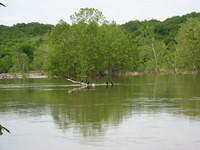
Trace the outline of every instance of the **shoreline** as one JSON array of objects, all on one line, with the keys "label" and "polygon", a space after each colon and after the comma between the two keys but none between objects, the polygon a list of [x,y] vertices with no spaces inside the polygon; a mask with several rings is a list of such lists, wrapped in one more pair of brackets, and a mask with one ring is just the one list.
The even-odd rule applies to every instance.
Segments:
[{"label": "shoreline", "polygon": [[45,73],[1,73],[0,75],[0,79],[22,79],[31,78],[29,79],[34,78],[48,78],[49,76]]},{"label": "shoreline", "polygon": [[148,71],[144,72],[130,72],[120,73],[119,76],[136,76],[151,75],[196,75],[200,74],[200,72],[196,71],[176,71],[178,72],[172,71],[161,71],[157,72],[153,71]]},{"label": "shoreline", "polygon": [[[171,71],[166,72],[166,71],[155,72],[151,71],[153,72],[130,72],[120,73],[113,76],[136,76],[153,75],[196,75],[200,74],[200,72],[196,71],[181,71],[177,72]],[[48,74],[46,73],[34,73],[30,72],[32,73],[0,73],[0,79],[27,79],[25,78],[29,79],[33,79],[36,78],[34,79],[45,78],[49,78]],[[107,76],[111,76],[109,75],[105,75],[105,77]],[[103,75],[102,77],[104,77]]]}]

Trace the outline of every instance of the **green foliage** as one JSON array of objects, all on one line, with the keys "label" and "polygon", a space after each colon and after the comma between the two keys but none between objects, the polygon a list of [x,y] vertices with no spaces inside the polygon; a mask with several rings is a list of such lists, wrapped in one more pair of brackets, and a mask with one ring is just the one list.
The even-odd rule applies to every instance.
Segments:
[{"label": "green foliage", "polygon": [[182,16],[177,16],[161,21],[156,20],[142,21],[130,21],[122,25],[117,25],[115,22],[109,23],[105,18],[101,11],[93,8],[82,8],[71,16],[72,25],[69,24],[62,20],[54,27],[52,25],[36,23],[20,23],[9,27],[0,24],[0,73],[12,72],[45,71],[58,76],[67,76],[83,74],[86,75],[96,74],[100,75],[107,74],[112,74],[131,71],[170,71],[185,70],[200,71],[200,18],[200,13],[192,13]]},{"label": "green foliage", "polygon": [[19,23],[10,27],[5,26],[1,25],[0,26],[0,34],[1,32],[0,39],[2,40],[9,39],[17,39],[26,38],[24,39],[31,38],[37,36],[41,36],[45,34],[50,31],[53,26],[51,25],[46,24],[46,25],[38,23],[29,23],[27,24],[23,23]]},{"label": "green foliage", "polygon": [[52,74],[61,75],[93,74],[97,73],[100,74],[109,73],[109,74],[127,70],[134,70],[135,56],[134,56],[136,49],[132,40],[127,33],[121,29],[116,25],[105,25],[99,26],[97,23],[93,22],[88,24],[78,23],[71,26],[66,23],[62,23],[55,26],[51,33],[51,37],[52,45],[54,48],[51,52],[48,58],[48,64],[47,68]]},{"label": "green foliage", "polygon": [[157,39],[156,40],[155,27],[152,25],[156,22],[148,22],[150,23],[144,26],[142,31],[140,31],[141,33],[139,37],[138,35],[138,44],[140,63],[140,70],[151,71],[158,71],[161,67],[164,54],[166,50],[166,48],[165,44],[161,41]]},{"label": "green foliage", "polygon": [[[42,46],[41,45],[40,39],[51,30],[52,26],[53,25],[47,25],[36,23],[31,23],[27,24],[21,23],[22,24],[17,24],[11,27],[0,25],[0,73],[15,72],[24,72],[35,69],[41,68],[40,66],[36,66],[39,68],[37,68],[33,65],[33,61],[35,56],[35,51],[37,50],[38,52],[38,48]],[[40,57],[42,60],[42,55]]]},{"label": "green foliage", "polygon": [[154,26],[154,31],[156,39],[163,41],[167,45],[172,42],[175,42],[175,38],[181,26],[179,26],[187,21],[187,18],[198,18],[200,17],[200,13],[192,12],[194,13],[186,14],[188,15],[178,16],[172,17],[167,19],[162,22],[156,20],[144,21],[130,21],[120,26],[123,28],[134,35],[137,36],[141,34],[141,32],[145,26]]},{"label": "green foliage", "polygon": [[12,61],[13,66],[12,67],[10,70],[10,72],[15,72],[13,73],[18,72],[24,73],[27,72],[29,68],[29,65],[28,60],[29,62],[28,56],[24,53],[18,53],[20,52],[13,54]]},{"label": "green foliage", "polygon": [[73,24],[80,23],[84,23],[89,24],[93,22],[95,22],[99,24],[104,24],[108,22],[109,21],[106,21],[105,17],[102,12],[97,9],[91,8],[82,8],[78,11],[80,12],[75,12],[74,14],[70,16],[70,18]]},{"label": "green foliage", "polygon": [[[177,69],[194,70],[198,70],[199,66],[198,49],[199,49],[198,30],[199,25],[198,21],[192,23],[188,23],[188,18],[198,19],[200,18],[200,13],[193,13],[182,16],[177,16],[167,19],[162,22],[156,20],[144,21],[131,21],[125,24],[121,25],[121,27],[129,32],[138,39],[137,45],[139,52],[139,70],[142,71],[146,70],[150,71],[159,70],[172,70],[177,71]],[[191,35],[195,31],[196,40],[190,38],[189,31]],[[154,54],[152,49],[152,45],[154,48]],[[190,32],[192,27],[193,32]]]},{"label": "green foliage", "polygon": [[49,52],[51,48],[50,44],[49,37],[48,35],[44,35],[44,36],[40,38],[40,39],[36,41],[36,47],[33,53],[32,69],[33,70],[38,71],[40,72],[45,70],[45,65],[47,58],[47,57],[49,54]]},{"label": "green foliage", "polygon": [[3,57],[1,57],[0,62],[0,73],[4,73],[8,72],[11,67],[11,63],[10,63],[11,61],[11,57],[10,57],[7,55]]},{"label": "green foliage", "polygon": [[189,18],[186,23],[182,24],[182,25],[177,37],[177,43],[178,63],[179,67],[184,68],[182,69],[187,69],[200,71],[200,19],[198,18]]}]

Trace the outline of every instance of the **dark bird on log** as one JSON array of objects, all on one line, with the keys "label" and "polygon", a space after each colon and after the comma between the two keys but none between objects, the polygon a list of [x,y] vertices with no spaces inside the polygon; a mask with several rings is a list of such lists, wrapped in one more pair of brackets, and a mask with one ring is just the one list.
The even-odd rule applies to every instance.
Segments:
[{"label": "dark bird on log", "polygon": [[107,80],[106,82],[106,86],[107,88],[109,84]]},{"label": "dark bird on log", "polygon": [[0,2],[0,5],[6,7],[3,3]]},{"label": "dark bird on log", "polygon": [[2,130],[4,130],[8,132],[9,133],[11,132],[6,128],[1,125],[0,126],[0,135],[4,134],[3,133]]},{"label": "dark bird on log", "polygon": [[111,86],[114,86],[114,84],[111,80]]}]

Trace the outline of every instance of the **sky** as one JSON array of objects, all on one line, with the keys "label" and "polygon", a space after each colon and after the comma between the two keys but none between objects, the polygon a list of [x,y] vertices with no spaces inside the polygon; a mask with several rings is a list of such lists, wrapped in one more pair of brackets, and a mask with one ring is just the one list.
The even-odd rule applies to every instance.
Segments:
[{"label": "sky", "polygon": [[7,7],[0,7],[0,24],[5,25],[12,25],[18,23],[38,22],[48,24],[57,24],[60,19],[62,19],[69,23],[70,23],[70,15],[77,11],[81,8],[95,8],[102,11],[107,20],[111,21],[115,20],[118,24],[122,24],[132,20],[145,20],[156,19],[162,21],[170,17],[175,16],[182,15],[193,12],[200,12],[200,0],[0,0],[0,2],[4,3]]}]

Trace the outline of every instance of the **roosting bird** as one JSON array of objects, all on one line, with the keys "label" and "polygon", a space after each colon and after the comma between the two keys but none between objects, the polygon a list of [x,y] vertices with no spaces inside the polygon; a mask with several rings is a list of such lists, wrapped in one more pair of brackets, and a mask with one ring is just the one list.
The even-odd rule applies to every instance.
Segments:
[{"label": "roosting bird", "polygon": [[0,2],[0,5],[6,7],[3,3]]},{"label": "roosting bird", "polygon": [[1,125],[0,126],[0,135],[4,134],[3,133],[2,130],[4,130],[8,132],[9,133],[11,132],[6,128]]}]

